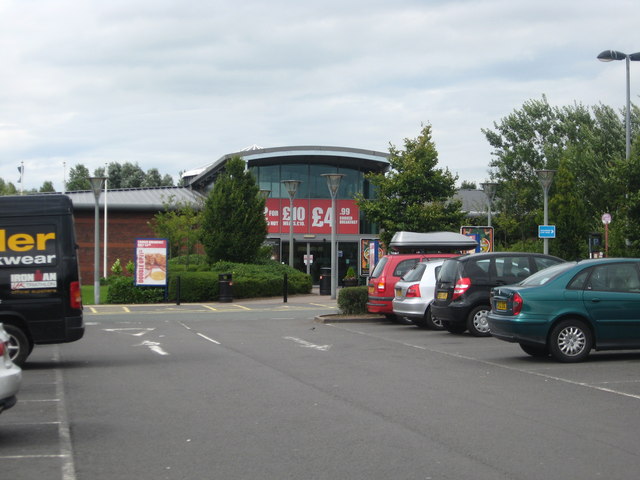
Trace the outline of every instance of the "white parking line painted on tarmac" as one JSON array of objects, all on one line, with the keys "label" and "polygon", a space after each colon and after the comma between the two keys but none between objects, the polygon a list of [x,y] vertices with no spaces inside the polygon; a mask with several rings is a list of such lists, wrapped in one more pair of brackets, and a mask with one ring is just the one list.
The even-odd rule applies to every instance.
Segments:
[{"label": "white parking line painted on tarmac", "polygon": [[290,340],[301,346],[306,348],[310,348],[321,351],[328,351],[331,347],[331,345],[317,345],[299,338],[295,337],[282,337],[286,340]]},{"label": "white parking line painted on tarmac", "polygon": [[220,342],[217,341],[201,333],[197,332],[197,335],[206,340],[210,342],[215,344],[220,345]]},{"label": "white parking line painted on tarmac", "polygon": [[448,352],[429,347],[415,345],[381,336],[346,327],[333,324],[327,324],[327,326],[344,330],[357,334],[401,344],[408,347],[424,350],[443,355],[460,359],[473,361],[473,362],[526,374],[559,382],[591,389],[635,399],[640,400],[640,395],[629,393],[598,385],[589,383],[576,381],[543,373],[501,364],[491,361],[484,360],[461,354],[452,352]]},{"label": "white parking line painted on tarmac", "polygon": [[133,336],[142,336],[150,332],[155,330],[155,328],[150,328],[128,327],[122,328],[102,329],[107,332],[122,333]]},{"label": "white parking line painted on tarmac", "polygon": [[[60,456],[63,460],[62,465],[62,480],[76,480],[74,458],[70,430],[66,408],[65,395],[63,385],[63,376],[62,371],[59,367],[55,369],[55,375],[56,395],[59,400],[57,404],[58,430],[60,441]],[[54,352],[54,361],[57,365],[60,359],[59,348],[57,345]]]}]

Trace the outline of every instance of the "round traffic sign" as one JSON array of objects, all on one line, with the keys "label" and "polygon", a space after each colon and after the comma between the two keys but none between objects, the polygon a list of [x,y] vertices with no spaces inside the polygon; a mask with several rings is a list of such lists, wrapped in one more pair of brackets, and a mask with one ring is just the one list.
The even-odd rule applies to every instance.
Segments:
[{"label": "round traffic sign", "polygon": [[601,218],[603,223],[605,225],[610,223],[612,218],[610,214],[608,213],[604,213]]}]

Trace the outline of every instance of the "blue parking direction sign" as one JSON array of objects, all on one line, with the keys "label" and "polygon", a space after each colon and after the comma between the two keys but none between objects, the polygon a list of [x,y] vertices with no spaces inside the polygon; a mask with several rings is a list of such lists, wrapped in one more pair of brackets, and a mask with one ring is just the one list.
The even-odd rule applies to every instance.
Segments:
[{"label": "blue parking direction sign", "polygon": [[539,225],[538,228],[538,238],[556,238],[556,226],[554,225]]}]

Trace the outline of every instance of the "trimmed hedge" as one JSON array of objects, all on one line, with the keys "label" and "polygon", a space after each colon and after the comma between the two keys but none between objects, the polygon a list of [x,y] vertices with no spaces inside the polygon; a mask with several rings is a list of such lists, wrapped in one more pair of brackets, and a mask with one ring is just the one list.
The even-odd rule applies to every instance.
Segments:
[{"label": "trimmed hedge", "polygon": [[339,289],[337,303],[338,307],[343,314],[363,314],[367,313],[366,304],[368,300],[368,286],[359,286],[357,287],[348,287]]},{"label": "trimmed hedge", "polygon": [[124,276],[110,277],[106,303],[119,304],[155,303],[161,303],[164,299],[164,288],[150,287],[138,287],[134,286],[133,278]]},{"label": "trimmed hedge", "polygon": [[[273,262],[267,265],[240,264],[228,262],[219,262],[210,266],[195,262],[187,267],[170,261],[168,281],[168,300],[172,302],[177,300],[177,283],[180,278],[180,302],[198,302],[217,301],[219,294],[219,275],[232,273],[232,294],[234,298],[248,298],[278,296],[284,295],[284,274],[288,275],[288,294],[302,294],[311,293],[312,281],[310,276],[288,266]],[[164,298],[164,288],[134,287],[132,277],[116,277],[111,279],[107,303],[153,303],[162,302]]]}]

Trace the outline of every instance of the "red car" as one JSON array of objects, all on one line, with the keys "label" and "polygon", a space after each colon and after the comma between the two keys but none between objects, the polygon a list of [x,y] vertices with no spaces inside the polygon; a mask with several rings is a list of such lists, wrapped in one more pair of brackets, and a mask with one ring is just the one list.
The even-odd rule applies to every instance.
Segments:
[{"label": "red car", "polygon": [[[421,261],[430,258],[446,258],[459,256],[461,251],[477,248],[476,239],[452,232],[433,232],[429,233],[397,232],[390,243],[390,247],[400,251],[399,253],[386,255],[379,260],[369,278],[368,285],[368,297],[367,308],[368,312],[382,314],[391,319],[396,319],[393,313],[392,302],[395,295],[394,287],[401,277]],[[424,253],[408,253],[412,250],[416,252],[420,251]]]}]

